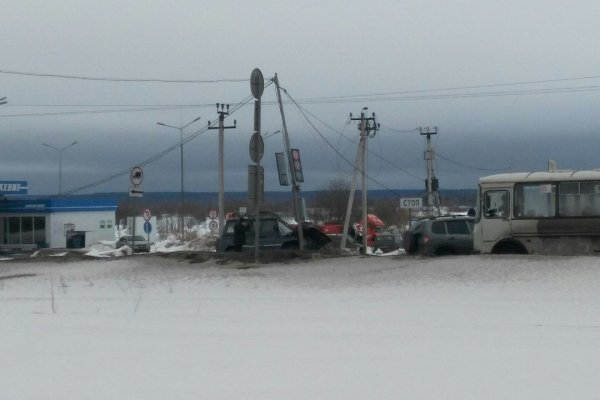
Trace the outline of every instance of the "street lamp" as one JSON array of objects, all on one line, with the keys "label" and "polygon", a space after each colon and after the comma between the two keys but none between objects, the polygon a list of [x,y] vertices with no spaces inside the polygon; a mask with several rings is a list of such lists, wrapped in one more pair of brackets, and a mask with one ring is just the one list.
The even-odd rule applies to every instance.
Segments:
[{"label": "street lamp", "polygon": [[59,190],[58,195],[62,194],[62,152],[67,149],[77,144],[79,142],[75,141],[70,144],[64,147],[60,148],[44,143],[42,144],[45,146],[57,151],[59,154]]},{"label": "street lamp", "polygon": [[264,140],[265,140],[281,132],[282,131],[278,130],[277,131],[270,133],[264,133],[262,136]]},{"label": "street lamp", "polygon": [[181,180],[180,187],[180,220],[181,240],[184,241],[184,217],[183,213],[184,195],[184,172],[183,149],[183,130],[190,125],[197,121],[201,119],[201,117],[198,117],[190,122],[184,125],[179,127],[159,122],[157,122],[157,125],[170,128],[176,129],[180,131],[180,162],[181,166],[180,175]]}]

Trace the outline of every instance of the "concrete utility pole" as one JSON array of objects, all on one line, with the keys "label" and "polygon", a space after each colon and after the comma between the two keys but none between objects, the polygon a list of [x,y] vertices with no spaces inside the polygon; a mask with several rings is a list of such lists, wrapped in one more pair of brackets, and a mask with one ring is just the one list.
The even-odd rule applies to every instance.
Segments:
[{"label": "concrete utility pole", "polygon": [[218,127],[211,127],[209,121],[208,129],[219,129],[219,143],[218,147],[219,157],[219,183],[218,206],[218,224],[219,222],[218,231],[220,236],[224,227],[224,129],[235,129],[238,121],[234,120],[234,126],[225,126],[224,123],[225,116],[229,116],[229,111],[230,105],[228,105],[217,103],[216,106],[219,117],[219,123]]},{"label": "concrete utility pole", "polygon": [[438,128],[436,127],[431,128],[427,127],[425,128],[419,128],[420,135],[425,135],[427,142],[427,148],[424,154],[424,157],[426,161],[427,173],[426,185],[427,193],[427,209],[429,214],[433,216],[433,210],[436,206],[439,208],[438,193],[438,181],[435,177],[433,164],[434,160],[434,152],[431,147],[431,135],[434,135],[438,133]]},{"label": "concrete utility pole", "polygon": [[368,194],[367,181],[367,165],[368,167],[367,158],[368,148],[367,139],[374,137],[380,126],[376,121],[374,112],[371,117],[366,117],[367,107],[364,107],[359,118],[354,118],[350,113],[350,120],[355,120],[359,121],[360,139],[353,171],[351,187],[342,236],[341,249],[344,249],[346,245],[347,235],[356,186],[356,175],[359,170],[361,172],[362,184],[362,243],[365,255],[367,247],[367,211],[368,206],[367,201]]},{"label": "concrete utility pole", "polygon": [[183,130],[190,125],[197,121],[201,119],[201,117],[198,117],[186,124],[181,126],[174,126],[158,122],[157,121],[157,125],[170,128],[179,130],[180,134],[180,224],[181,240],[184,241],[185,240],[184,235],[184,173],[183,140]]},{"label": "concrete utility pole", "polygon": [[282,120],[283,133],[285,152],[288,162],[289,171],[290,173],[293,199],[296,217],[298,224],[298,229],[299,249],[304,250],[303,223],[304,218],[301,211],[300,200],[299,195],[300,187],[296,179],[293,162],[291,155],[291,149],[288,132],[285,119],[278,78],[277,74],[274,75],[273,81],[276,87],[276,92]]}]

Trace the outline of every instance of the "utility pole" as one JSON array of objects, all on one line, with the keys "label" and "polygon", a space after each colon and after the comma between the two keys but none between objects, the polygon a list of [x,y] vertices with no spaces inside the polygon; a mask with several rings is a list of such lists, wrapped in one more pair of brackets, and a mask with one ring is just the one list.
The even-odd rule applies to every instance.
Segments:
[{"label": "utility pole", "polygon": [[288,162],[289,171],[290,173],[293,199],[296,217],[298,224],[298,229],[299,249],[304,250],[303,223],[303,217],[301,210],[299,194],[300,188],[295,175],[293,161],[291,155],[291,149],[288,132],[285,119],[278,78],[277,74],[274,75],[273,81],[276,87],[277,98],[282,119],[283,134],[285,151]]},{"label": "utility pole", "polygon": [[426,162],[427,172],[426,186],[427,192],[427,209],[429,214],[433,216],[433,211],[434,207],[438,206],[438,214],[439,212],[438,182],[439,181],[435,177],[433,164],[434,160],[434,152],[431,147],[431,135],[434,135],[438,133],[438,128],[434,126],[431,130],[429,127],[423,128],[419,128],[420,135],[426,136],[427,146],[424,156]]},{"label": "utility pole", "polygon": [[217,103],[216,106],[219,117],[219,123],[218,127],[211,127],[209,121],[208,125],[208,129],[219,129],[219,134],[218,149],[219,157],[218,161],[219,167],[219,183],[218,206],[218,227],[219,235],[220,237],[224,227],[224,129],[235,129],[238,121],[234,120],[234,125],[230,126],[225,126],[224,123],[225,116],[229,116],[229,111],[230,105],[228,105]]},{"label": "utility pole", "polygon": [[366,255],[367,243],[367,229],[368,225],[367,210],[368,206],[367,169],[368,164],[367,159],[368,148],[367,139],[375,136],[379,126],[375,118],[375,113],[370,117],[365,116],[368,108],[364,106],[359,118],[354,118],[350,113],[350,120],[360,121],[359,123],[360,139],[353,171],[351,187],[342,236],[341,249],[345,248],[351,213],[354,198],[354,194],[356,187],[356,175],[359,170],[361,172],[362,184],[362,244],[364,251]]},{"label": "utility pole", "polygon": [[180,228],[181,240],[184,241],[185,240],[184,233],[184,170],[183,135],[183,130],[190,125],[197,121],[201,119],[201,117],[198,117],[186,124],[181,126],[174,126],[166,124],[161,122],[157,122],[157,125],[170,128],[179,130],[180,134]]}]

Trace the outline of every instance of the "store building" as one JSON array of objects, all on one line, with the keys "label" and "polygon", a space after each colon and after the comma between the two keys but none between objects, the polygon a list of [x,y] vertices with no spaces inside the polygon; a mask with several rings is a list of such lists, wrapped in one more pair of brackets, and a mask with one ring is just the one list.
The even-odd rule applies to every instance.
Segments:
[{"label": "store building", "polygon": [[69,197],[65,198],[36,198],[8,199],[0,200],[0,248],[5,249],[64,248],[83,248],[103,240],[115,240],[115,221],[117,205],[115,200],[104,198]]}]

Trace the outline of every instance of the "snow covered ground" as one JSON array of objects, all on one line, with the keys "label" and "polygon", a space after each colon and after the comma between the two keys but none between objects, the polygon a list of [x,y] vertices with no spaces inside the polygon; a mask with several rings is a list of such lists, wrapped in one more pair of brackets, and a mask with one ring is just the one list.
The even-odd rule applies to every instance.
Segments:
[{"label": "snow covered ground", "polygon": [[0,262],[0,399],[446,399],[598,399],[600,388],[600,258],[590,257],[467,256],[438,258],[390,257],[348,257],[265,265],[255,268],[216,259],[196,264],[179,258],[152,255],[69,262],[63,258]]}]

